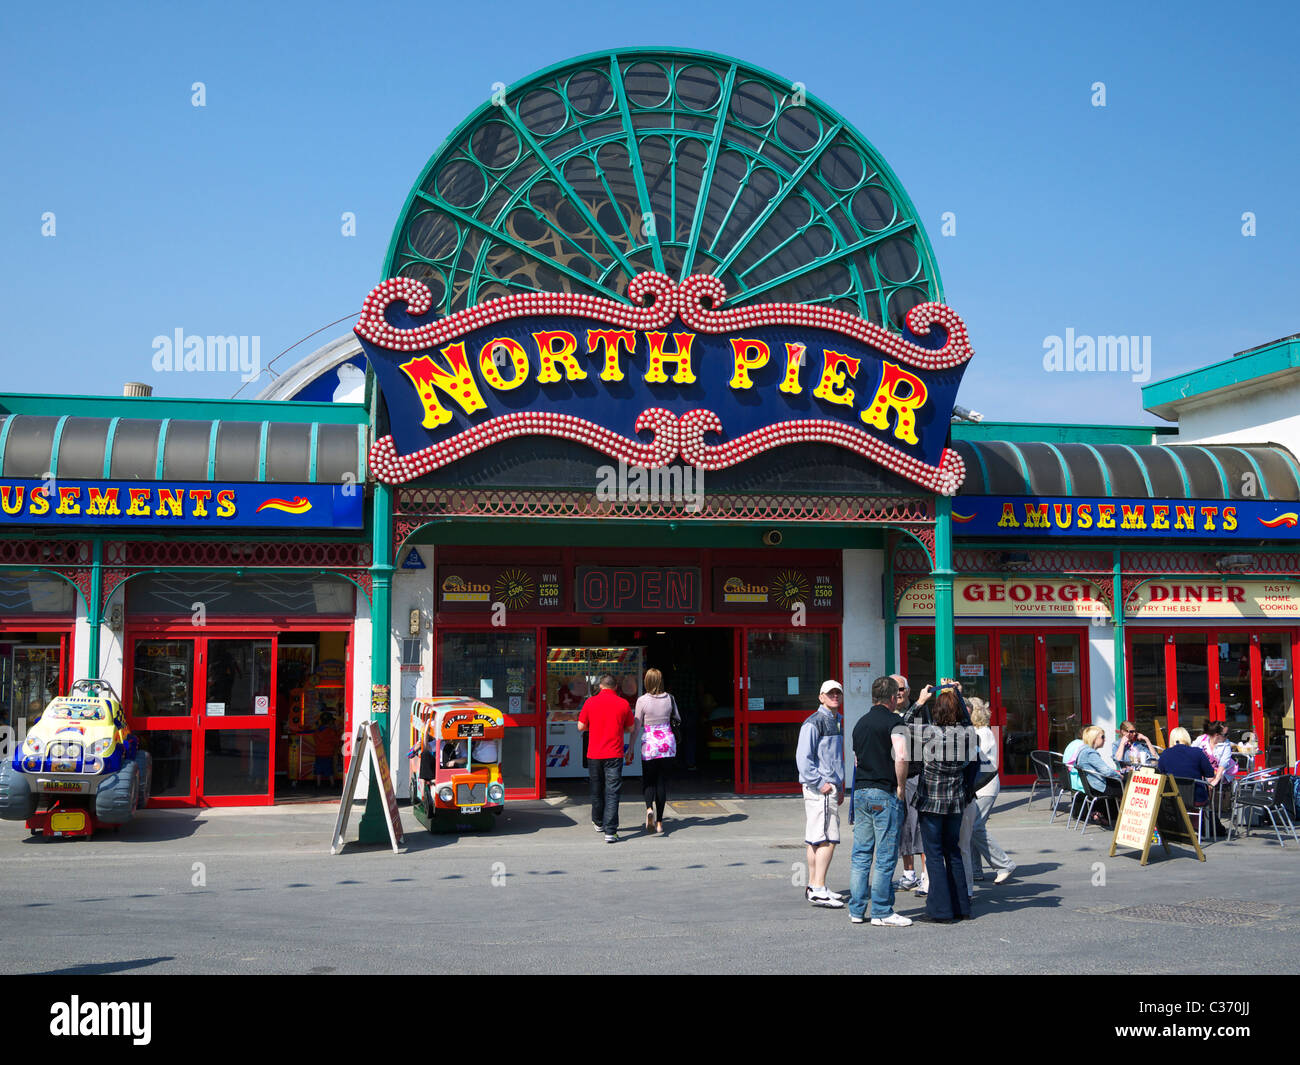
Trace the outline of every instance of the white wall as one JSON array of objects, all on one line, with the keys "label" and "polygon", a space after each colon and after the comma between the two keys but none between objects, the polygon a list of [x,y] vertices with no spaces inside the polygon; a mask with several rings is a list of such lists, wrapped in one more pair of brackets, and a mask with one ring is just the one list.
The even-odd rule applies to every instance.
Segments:
[{"label": "white wall", "polygon": [[[880,550],[846,550],[842,552],[843,591],[842,660],[840,664],[841,675],[835,678],[845,687],[844,716],[846,770],[852,764],[851,732],[858,719],[871,708],[870,682],[885,672],[885,633],[882,604],[882,580],[884,568],[884,553]],[[849,662],[870,662],[861,674],[865,680],[865,692],[854,691],[854,676],[850,669]]]},{"label": "white wall", "polygon": [[1189,406],[1179,412],[1177,443],[1275,443],[1283,445],[1294,454],[1300,453],[1300,381],[1273,380],[1264,387],[1248,391],[1234,392],[1202,405]]}]

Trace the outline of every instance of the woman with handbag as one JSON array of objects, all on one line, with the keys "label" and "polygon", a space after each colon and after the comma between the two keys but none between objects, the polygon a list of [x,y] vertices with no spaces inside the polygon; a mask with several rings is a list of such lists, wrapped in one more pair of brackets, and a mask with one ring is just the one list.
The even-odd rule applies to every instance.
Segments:
[{"label": "woman with handbag", "polygon": [[681,726],[681,717],[674,698],[664,690],[663,677],[660,669],[652,668],[646,671],[644,680],[645,692],[637,701],[635,712],[636,723],[640,730],[643,792],[646,808],[646,829],[662,836],[668,772],[677,753],[675,726]]}]

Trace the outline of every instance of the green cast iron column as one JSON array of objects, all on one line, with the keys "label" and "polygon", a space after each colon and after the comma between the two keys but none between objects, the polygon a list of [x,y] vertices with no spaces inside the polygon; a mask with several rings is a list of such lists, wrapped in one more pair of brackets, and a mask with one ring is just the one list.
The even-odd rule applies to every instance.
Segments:
[{"label": "green cast iron column", "polygon": [[1122,599],[1122,577],[1121,554],[1119,549],[1113,549],[1112,584],[1114,651],[1115,728],[1126,718],[1126,684],[1124,605]]},{"label": "green cast iron column", "polygon": [[103,545],[101,537],[93,537],[92,542],[92,556],[89,599],[87,607],[89,634],[87,676],[94,678],[100,677],[100,646],[102,619],[101,599],[102,595],[102,577]]},{"label": "green cast iron column", "polygon": [[897,623],[895,612],[893,553],[893,541],[891,535],[885,534],[885,558],[883,596],[883,609],[885,625],[885,675],[893,675],[896,671],[895,639]]},{"label": "green cast iron column", "polygon": [[935,669],[939,678],[955,676],[955,649],[952,553],[951,500],[948,496],[936,495],[935,548],[935,564],[932,574],[935,597]]},{"label": "green cast iron column", "polygon": [[[373,517],[371,620],[372,637],[371,650],[371,720],[377,723],[386,754],[389,746],[389,710],[391,706],[390,663],[391,614],[390,597],[393,568],[391,564],[392,516],[391,487],[378,481],[374,484]],[[371,773],[365,810],[358,829],[360,843],[388,843],[387,817],[384,802],[375,774]],[[377,689],[384,698],[379,706],[374,697]]]}]

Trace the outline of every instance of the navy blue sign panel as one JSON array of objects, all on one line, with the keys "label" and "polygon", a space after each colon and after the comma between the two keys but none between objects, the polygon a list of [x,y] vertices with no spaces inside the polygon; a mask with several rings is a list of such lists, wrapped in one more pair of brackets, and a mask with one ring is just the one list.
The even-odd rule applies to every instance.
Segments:
[{"label": "navy blue sign panel", "polygon": [[201,482],[92,481],[0,479],[0,524],[86,526],[124,526],[198,529],[229,528],[307,529],[362,529],[364,521],[362,486],[271,483],[246,484]]},{"label": "navy blue sign panel", "polygon": [[856,452],[935,491],[954,492],[964,472],[959,458],[946,447],[953,404],[970,351],[964,326],[953,312],[935,303],[913,308],[902,337],[839,310],[776,303],[719,312],[720,285],[713,277],[697,276],[678,286],[662,275],[642,274],[628,290],[647,304],[635,307],[594,296],[532,294],[509,297],[423,324],[418,311],[428,304],[428,291],[418,282],[402,277],[385,282],[370,295],[356,330],[385,394],[393,432],[372,449],[371,468],[380,479],[399,484],[505,438],[531,434],[556,435],[586,444],[614,458],[653,469],[680,459],[704,469],[723,469],[776,446],[802,442],[829,442]]},{"label": "navy blue sign panel", "polygon": [[1053,497],[971,497],[955,499],[952,506],[953,530],[957,535],[1040,539],[1121,537],[1139,539],[1238,539],[1246,542],[1264,539],[1300,539],[1300,503],[1248,501]]}]

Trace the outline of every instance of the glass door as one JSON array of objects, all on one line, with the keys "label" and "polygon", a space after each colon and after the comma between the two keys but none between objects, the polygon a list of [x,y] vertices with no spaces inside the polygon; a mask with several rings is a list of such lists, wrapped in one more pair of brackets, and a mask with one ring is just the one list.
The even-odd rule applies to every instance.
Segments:
[{"label": "glass door", "polygon": [[276,717],[271,703],[275,687],[275,638],[247,639],[207,637],[199,641],[199,671],[204,679],[198,718],[201,729],[194,739],[202,757],[196,771],[200,802],[208,806],[270,804],[272,800],[274,732]]},{"label": "glass door", "polygon": [[736,730],[745,790],[749,792],[799,791],[795,755],[799,730],[803,721],[818,709],[820,687],[826,679],[844,680],[839,675],[833,630],[777,630],[752,628],[743,630],[741,666],[738,677]]},{"label": "glass door", "polygon": [[1259,640],[1260,679],[1260,713],[1258,735],[1259,749],[1263,753],[1265,767],[1296,765],[1292,666],[1295,632],[1287,631],[1260,633]]},{"label": "glass door", "polygon": [[1030,757],[1032,751],[1042,749],[1039,728],[1040,703],[1038,686],[1040,647],[1043,638],[1032,633],[1003,631],[998,636],[998,660],[999,673],[995,691],[994,717],[1002,726],[1002,752],[1001,775],[1003,782],[1010,784],[1028,783],[1033,777],[1034,770]]},{"label": "glass door", "polygon": [[136,638],[128,640],[124,697],[129,724],[142,746],[152,757],[151,806],[191,806],[197,803],[198,778],[193,765],[194,738],[197,727],[195,668],[198,657],[198,640],[194,638]]},{"label": "glass door", "polygon": [[[538,639],[536,630],[437,630],[437,679],[435,690],[438,695],[461,695],[478,699],[503,712],[506,731],[501,757],[501,768],[507,790],[507,799],[542,798],[544,784],[538,740],[542,716],[538,691]],[[576,775],[587,775],[581,761],[581,748],[572,743],[557,743],[555,758],[565,760],[565,768],[576,768]],[[572,715],[574,722],[586,689],[573,697]]]},{"label": "glass door", "polygon": [[1043,679],[1045,713],[1040,715],[1040,750],[1061,751],[1082,731],[1087,700],[1082,658],[1087,649],[1083,637],[1075,633],[1046,633],[1041,637],[1044,650]]},{"label": "glass door", "polygon": [[1181,632],[1174,634],[1172,645],[1172,677],[1175,689],[1171,702],[1171,713],[1167,728],[1151,738],[1161,746],[1169,746],[1169,729],[1180,726],[1187,729],[1193,739],[1201,733],[1210,717],[1211,699],[1212,694],[1210,668],[1214,667],[1216,688],[1219,671],[1219,655],[1209,656],[1207,648],[1208,639],[1205,631],[1195,632]]},{"label": "glass door", "polygon": [[128,639],[127,665],[128,721],[153,759],[151,805],[166,806],[268,805],[273,801],[275,705],[274,638],[142,636]]}]

